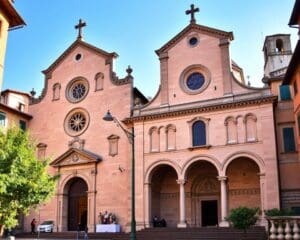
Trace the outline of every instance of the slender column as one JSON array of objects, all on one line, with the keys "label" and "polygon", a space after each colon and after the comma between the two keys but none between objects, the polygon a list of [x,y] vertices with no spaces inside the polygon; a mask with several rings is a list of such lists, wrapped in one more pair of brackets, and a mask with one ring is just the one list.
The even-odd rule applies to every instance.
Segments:
[{"label": "slender column", "polygon": [[185,190],[184,186],[186,182],[186,180],[184,179],[178,179],[177,182],[180,186],[180,221],[177,225],[178,228],[185,228],[187,227],[186,220],[185,201]]},{"label": "slender column", "polygon": [[265,217],[265,196],[264,198],[265,190],[265,173],[259,173],[258,176],[259,174],[260,182],[260,191],[261,207],[260,207],[262,215],[261,213],[260,225],[262,226],[266,226],[267,225],[267,221]]},{"label": "slender column", "polygon": [[221,185],[221,221],[219,225],[222,227],[228,227],[229,225],[227,221],[226,221],[228,205],[227,200],[227,181],[226,183],[227,177],[225,176],[218,176],[218,180],[220,181]]},{"label": "slender column", "polygon": [[145,215],[144,219],[145,223],[145,227],[148,228],[150,227],[150,216],[151,210],[150,212],[151,204],[151,183],[146,183],[148,182],[144,183],[144,190],[145,202],[144,200],[145,208]]}]

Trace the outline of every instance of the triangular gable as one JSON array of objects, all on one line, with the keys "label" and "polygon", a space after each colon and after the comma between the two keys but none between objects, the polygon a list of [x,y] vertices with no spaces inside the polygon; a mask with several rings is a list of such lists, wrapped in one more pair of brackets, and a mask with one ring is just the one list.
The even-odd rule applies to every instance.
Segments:
[{"label": "triangular gable", "polygon": [[98,155],[86,150],[82,150],[74,148],[70,148],[70,149],[58,157],[53,161],[49,164],[54,167],[58,167],[74,165],[79,165],[93,163],[98,162],[102,160],[102,157]]},{"label": "triangular gable", "polygon": [[233,34],[232,32],[228,32],[212,28],[205,26],[192,23],[191,23],[179,33],[164,45],[159,49],[155,51],[157,55],[159,55],[169,49],[173,46],[185,36],[189,31],[194,30],[199,31],[210,34],[216,36],[220,38],[229,38],[227,39],[232,40],[234,39]]},{"label": "triangular gable", "polygon": [[47,74],[53,71],[65,58],[70,52],[78,46],[81,46],[91,50],[98,54],[99,54],[108,58],[109,59],[115,58],[119,56],[115,52],[109,53],[103,50],[85,42],[79,39],[78,39],[72,43],[69,48],[66,49],[54,62],[54,63],[49,66],[46,70],[42,71],[45,74]]}]

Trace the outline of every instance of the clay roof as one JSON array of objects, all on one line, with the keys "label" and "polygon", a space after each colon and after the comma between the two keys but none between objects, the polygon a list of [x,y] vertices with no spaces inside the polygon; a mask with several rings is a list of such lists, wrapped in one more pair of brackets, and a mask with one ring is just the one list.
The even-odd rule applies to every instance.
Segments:
[{"label": "clay roof", "polygon": [[174,37],[159,49],[155,51],[157,55],[158,55],[165,51],[174,45],[184,37],[186,33],[187,33],[191,30],[197,30],[199,31],[208,33],[221,37],[229,38],[231,40],[235,39],[232,32],[228,32],[212,28],[206,26],[200,25],[193,23],[191,23],[180,32]]},{"label": "clay roof", "polygon": [[3,11],[7,18],[9,22],[9,28],[21,27],[25,25],[27,25],[26,24],[22,18],[18,13],[14,7],[10,0],[1,0],[0,3],[0,9]]},{"label": "clay roof", "polygon": [[78,39],[75,41],[52,63],[46,70],[42,71],[45,75],[46,74],[53,71],[65,58],[75,47],[80,46],[87,48],[97,53],[110,59],[110,58],[114,58],[118,57],[117,53],[114,52],[110,53],[103,50],[85,42],[79,39]]},{"label": "clay roof", "polygon": [[1,95],[4,95],[8,93],[14,93],[27,96],[27,97],[31,97],[31,95],[29,93],[20,91],[18,90],[11,89],[7,89],[3,91],[2,90]]},{"label": "clay roof", "polygon": [[290,19],[288,25],[292,26],[295,25],[299,24],[300,14],[300,0],[296,0],[295,3]]},{"label": "clay roof", "polygon": [[300,67],[300,40],[298,40],[297,44],[292,57],[289,64],[282,84],[285,85],[286,85],[290,84],[291,80],[297,69],[298,68]]},{"label": "clay roof", "polygon": [[[87,150],[75,148],[71,148],[51,162],[50,165],[56,167],[68,165],[79,164],[84,164],[89,163],[98,162],[103,159],[102,158],[102,157],[94,153]],[[81,161],[77,163],[77,162],[72,163],[68,163],[64,162],[64,160],[74,153],[76,153],[79,155],[83,156],[89,160],[84,162]]]},{"label": "clay roof", "polygon": [[5,104],[1,103],[0,104],[0,110],[7,111],[9,111],[26,119],[29,120],[33,118],[32,115],[29,114],[18,110],[18,109],[13,108]]}]

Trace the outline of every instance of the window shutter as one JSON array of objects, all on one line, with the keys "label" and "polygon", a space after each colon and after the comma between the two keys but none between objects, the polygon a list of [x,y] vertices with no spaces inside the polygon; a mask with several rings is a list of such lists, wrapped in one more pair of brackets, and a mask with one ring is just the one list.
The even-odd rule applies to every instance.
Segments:
[{"label": "window shutter", "polygon": [[20,130],[21,129],[24,131],[26,131],[26,122],[22,120],[20,120],[19,123]]},{"label": "window shutter", "polygon": [[281,86],[280,87],[280,99],[283,100],[291,100],[291,97],[289,85],[283,85]]},{"label": "window shutter", "polygon": [[283,128],[283,134],[284,148],[284,152],[294,152],[296,150],[295,147],[295,143],[294,132],[293,128]]},{"label": "window shutter", "polygon": [[0,126],[5,126],[6,114],[2,112],[0,112]]}]

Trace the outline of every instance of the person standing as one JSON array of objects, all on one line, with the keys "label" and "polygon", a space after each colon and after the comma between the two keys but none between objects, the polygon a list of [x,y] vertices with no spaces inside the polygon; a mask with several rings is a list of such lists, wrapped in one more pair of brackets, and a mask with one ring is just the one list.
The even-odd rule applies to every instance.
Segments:
[{"label": "person standing", "polygon": [[31,222],[31,234],[34,234],[35,233],[36,221],[34,217]]}]

